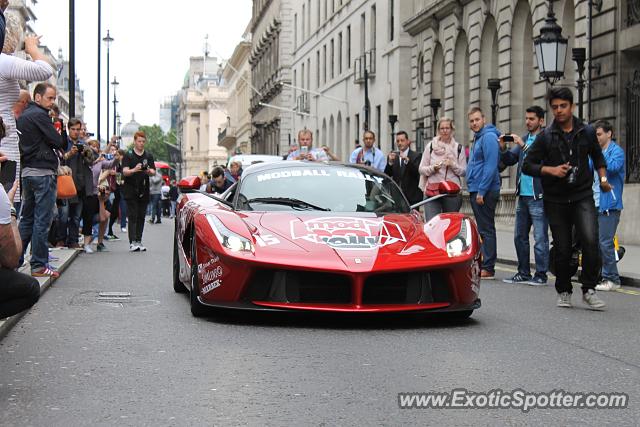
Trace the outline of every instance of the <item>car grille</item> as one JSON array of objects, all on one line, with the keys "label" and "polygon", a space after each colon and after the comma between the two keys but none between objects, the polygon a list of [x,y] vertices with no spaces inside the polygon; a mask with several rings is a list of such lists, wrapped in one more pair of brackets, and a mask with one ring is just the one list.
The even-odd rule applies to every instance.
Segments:
[{"label": "car grille", "polygon": [[405,272],[374,275],[370,276],[365,280],[362,299],[363,305],[378,304],[414,304],[438,302],[446,302],[450,301],[450,293],[448,285],[443,274],[437,271],[431,272]]},{"label": "car grille", "polygon": [[[353,293],[354,286],[349,276],[340,274],[287,270],[260,270],[255,272],[244,294],[244,299],[248,301],[264,301],[290,303],[353,304],[356,299]],[[362,294],[361,305],[400,304],[413,304],[447,302],[451,302],[451,293],[445,274],[439,271],[404,272],[372,275],[365,278]]]},{"label": "car grille", "polygon": [[247,300],[257,300],[278,302],[347,304],[352,302],[351,287],[349,276],[328,273],[285,270],[261,270],[256,273],[250,283],[246,294]]}]

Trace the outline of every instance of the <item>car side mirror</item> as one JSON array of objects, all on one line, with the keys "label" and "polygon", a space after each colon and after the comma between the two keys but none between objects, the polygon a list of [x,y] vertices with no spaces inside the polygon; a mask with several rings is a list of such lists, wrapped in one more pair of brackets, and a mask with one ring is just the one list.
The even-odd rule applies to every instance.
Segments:
[{"label": "car side mirror", "polygon": [[193,192],[201,187],[201,179],[197,176],[190,176],[182,179],[178,182],[178,187],[182,193],[186,193]]},{"label": "car side mirror", "polygon": [[411,209],[415,209],[429,202],[440,198],[459,194],[461,190],[460,186],[456,183],[451,181],[443,181],[439,183],[438,190],[438,194],[432,197],[430,197],[413,205],[411,205]]}]

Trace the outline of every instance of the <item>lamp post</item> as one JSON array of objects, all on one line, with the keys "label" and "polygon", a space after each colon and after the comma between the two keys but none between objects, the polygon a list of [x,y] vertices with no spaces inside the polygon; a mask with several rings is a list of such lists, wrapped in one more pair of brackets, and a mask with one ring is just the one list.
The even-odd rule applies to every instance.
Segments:
[{"label": "lamp post", "polygon": [[490,78],[488,81],[488,88],[491,93],[491,102],[492,122],[495,126],[497,122],[497,111],[499,106],[498,103],[498,98],[499,92],[501,88],[501,83],[500,79]]},{"label": "lamp post", "polygon": [[105,42],[107,50],[107,64],[106,68],[107,72],[107,116],[106,114],[107,120],[107,124],[106,128],[107,130],[107,138],[108,140],[109,126],[109,119],[110,113],[109,109],[110,97],[109,87],[110,71],[109,69],[110,65],[110,46],[114,39],[110,35],[109,30],[107,30],[107,34],[102,40]]},{"label": "lamp post", "polygon": [[117,129],[117,133],[116,133],[119,137],[121,134],[121,117],[119,113],[116,115]]},{"label": "lamp post", "polygon": [[564,77],[564,72],[568,40],[562,36],[562,29],[556,22],[555,14],[553,11],[553,0],[549,0],[549,4],[547,16],[544,24],[540,30],[540,34],[534,41],[535,52],[539,71],[540,77],[553,85],[560,79]]},{"label": "lamp post", "polygon": [[579,118],[584,121],[583,110],[585,82],[583,75],[585,70],[586,50],[585,48],[572,48],[572,59],[577,63],[578,78],[577,82],[578,100]]},{"label": "lamp post", "polygon": [[433,136],[437,136],[438,111],[441,106],[441,100],[438,98],[432,98],[430,102],[430,106],[432,110],[433,128]]},{"label": "lamp post", "polygon": [[101,104],[101,43],[102,45],[101,36],[101,0],[98,0],[98,17],[97,30],[98,34],[97,55],[97,113],[96,136],[99,143],[101,139],[100,128],[101,128],[100,123],[101,116],[100,112]]},{"label": "lamp post", "polygon": [[388,118],[390,126],[391,132],[391,146],[392,152],[395,148],[395,124],[396,124],[398,120],[398,116],[394,114],[389,114]]},{"label": "lamp post", "polygon": [[117,135],[117,103],[116,89],[119,84],[119,83],[116,78],[116,76],[114,76],[114,78],[111,84],[113,87],[113,135]]},{"label": "lamp post", "polygon": [[75,78],[75,0],[70,0],[69,3],[69,65],[68,70],[69,74],[68,79],[70,83],[69,88],[69,118],[75,117],[75,99],[76,95]]}]

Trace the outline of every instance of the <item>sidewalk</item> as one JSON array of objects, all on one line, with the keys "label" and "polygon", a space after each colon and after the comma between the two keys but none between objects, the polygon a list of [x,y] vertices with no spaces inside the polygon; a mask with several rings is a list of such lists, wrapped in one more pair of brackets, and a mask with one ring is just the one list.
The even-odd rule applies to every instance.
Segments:
[{"label": "sidewalk", "polygon": [[[625,248],[626,252],[623,258],[618,264],[618,268],[623,286],[640,287],[640,246],[630,245],[621,245]],[[513,239],[513,226],[497,225],[497,249],[498,263],[514,265],[517,265],[517,257],[515,251]],[[532,267],[533,268],[534,257],[533,246],[534,240],[531,234],[530,239],[531,250],[530,252]],[[548,238],[552,241],[551,232]]]},{"label": "sidewalk", "polygon": [[[50,264],[59,270],[61,274],[66,269],[79,253],[79,250],[67,249],[60,249],[56,248],[51,250],[50,254],[60,259],[52,262]],[[28,310],[27,310],[8,318],[0,320],[0,339],[4,337]],[[37,278],[40,285],[41,295],[45,293],[48,288],[53,284],[54,280],[42,277],[44,278]],[[25,274],[30,274],[30,266],[27,264],[19,270]]]}]

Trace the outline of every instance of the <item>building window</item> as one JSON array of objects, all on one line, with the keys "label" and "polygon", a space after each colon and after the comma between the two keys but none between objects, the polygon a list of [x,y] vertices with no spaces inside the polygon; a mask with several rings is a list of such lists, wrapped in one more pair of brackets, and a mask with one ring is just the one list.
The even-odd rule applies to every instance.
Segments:
[{"label": "building window", "polygon": [[328,18],[328,9],[327,0],[323,0],[323,6],[324,20],[326,21]]},{"label": "building window", "polygon": [[371,12],[370,23],[371,27],[370,36],[371,37],[370,44],[370,48],[375,50],[376,46],[376,7],[374,4],[371,8]]},{"label": "building window", "polygon": [[346,40],[346,63],[347,69],[351,69],[351,26],[347,26],[346,35],[347,39]]},{"label": "building window", "polygon": [[395,4],[394,0],[389,0],[389,41],[394,41],[395,25],[395,19],[394,10]]},{"label": "building window", "polygon": [[419,85],[425,84],[424,83],[424,61],[425,63],[424,57],[422,52],[420,52],[417,58],[417,80]]},{"label": "building window", "polygon": [[330,73],[331,79],[335,79],[335,62],[334,57],[335,59],[335,52],[334,41],[335,40],[331,39],[330,46]]},{"label": "building window", "polygon": [[323,47],[323,58],[322,56],[323,61],[323,65],[322,69],[323,73],[323,84],[326,84],[327,80],[327,48],[325,44]]},{"label": "building window", "polygon": [[307,59],[307,73],[306,88],[309,89],[311,88],[310,84],[311,66],[311,61],[310,57],[308,58]]},{"label": "building window", "polygon": [[355,143],[358,144],[360,140],[360,118],[359,114],[355,114]]},{"label": "building window", "polygon": [[[301,75],[300,86],[303,87],[304,87],[305,81],[305,65],[306,64],[302,63],[301,68]],[[296,84],[297,86],[297,83]]]},{"label": "building window", "polygon": [[319,49],[316,53],[316,65],[317,63],[316,72],[316,79],[317,77],[316,84],[316,88],[319,88],[320,86],[320,79],[321,75],[320,70],[320,52]]},{"label": "building window", "polygon": [[[294,14],[294,32],[293,30],[294,36],[294,50],[297,49],[298,43],[298,15],[296,14]],[[303,28],[302,33],[304,33],[304,23],[302,24]],[[304,12],[304,4],[303,6],[303,14]]]},{"label": "building window", "polygon": [[378,148],[381,148],[381,106],[377,104],[376,109],[376,128],[377,136],[376,134],[378,144]]},{"label": "building window", "polygon": [[330,0],[331,2],[331,14],[333,15],[335,12],[335,0]]},{"label": "building window", "polygon": [[366,20],[365,13],[363,13],[362,12],[360,22],[361,20],[360,29],[360,55],[364,55],[365,54],[366,44],[365,36],[366,30]]},{"label": "building window", "polygon": [[341,75],[343,70],[342,64],[343,58],[342,59],[343,43],[343,39],[342,32],[340,32],[338,36],[338,74]]},{"label": "building window", "polygon": [[323,0],[317,0],[317,28],[319,28],[321,24],[321,1]]},{"label": "building window", "polygon": [[305,33],[305,38],[308,38],[309,36],[310,31],[311,27],[311,0],[308,0],[307,7],[307,15],[306,20],[307,24],[306,29],[307,29],[307,33]]}]

